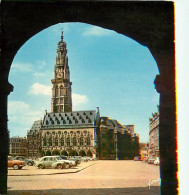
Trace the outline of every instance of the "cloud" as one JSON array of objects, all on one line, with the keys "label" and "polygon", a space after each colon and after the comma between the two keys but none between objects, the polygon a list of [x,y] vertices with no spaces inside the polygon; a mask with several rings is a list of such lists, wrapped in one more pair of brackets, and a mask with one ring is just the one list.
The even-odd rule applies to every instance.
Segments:
[{"label": "cloud", "polygon": [[29,91],[29,94],[36,95],[44,95],[48,96],[51,95],[51,86],[47,86],[39,83],[34,83],[31,87]]},{"label": "cloud", "polygon": [[8,109],[9,123],[9,127],[11,127],[11,129],[10,130],[15,132],[16,128],[17,130],[19,126],[20,130],[16,132],[19,133],[19,131],[23,131],[26,127],[29,130],[31,127],[34,121],[39,120],[43,117],[44,111],[44,110],[40,108],[38,109],[34,109],[33,106],[30,105],[22,101],[9,101],[8,104]]},{"label": "cloud", "polygon": [[25,103],[26,102],[18,101],[9,101],[8,104],[8,112],[9,114],[13,114],[17,112],[22,112],[24,110],[28,110],[30,107],[31,106]]},{"label": "cloud", "polygon": [[101,36],[108,35],[112,34],[112,31],[105,29],[95,26],[90,27],[86,28],[84,32],[83,33],[84,36]]},{"label": "cloud", "polygon": [[13,63],[12,65],[12,69],[16,71],[25,72],[32,72],[32,64],[28,63]]},{"label": "cloud", "polygon": [[76,106],[82,104],[86,104],[88,101],[88,99],[86,95],[72,94],[73,107],[74,106]]}]

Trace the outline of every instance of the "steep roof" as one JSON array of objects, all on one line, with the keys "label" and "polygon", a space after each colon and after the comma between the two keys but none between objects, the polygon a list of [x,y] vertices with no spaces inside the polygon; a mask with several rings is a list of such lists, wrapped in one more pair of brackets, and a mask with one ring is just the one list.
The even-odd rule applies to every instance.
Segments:
[{"label": "steep roof", "polygon": [[95,110],[91,110],[89,111],[77,111],[62,113],[46,113],[46,116],[45,114],[44,119],[42,125],[42,129],[57,128],[76,128],[91,127],[95,127],[96,117],[97,114]]}]

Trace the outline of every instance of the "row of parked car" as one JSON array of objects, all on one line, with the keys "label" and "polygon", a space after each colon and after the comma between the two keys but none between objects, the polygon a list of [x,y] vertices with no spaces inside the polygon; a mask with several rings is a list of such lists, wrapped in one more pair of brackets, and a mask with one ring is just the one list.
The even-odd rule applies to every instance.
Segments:
[{"label": "row of parked car", "polygon": [[[160,160],[159,157],[153,156],[151,156],[147,158],[146,157],[145,162],[147,162],[149,164],[159,165],[160,164]],[[136,156],[135,158],[134,156],[134,161],[142,161],[141,157],[140,156]]]},{"label": "row of parked car", "polygon": [[58,155],[56,156],[45,156],[41,158],[40,157],[37,161],[31,160],[33,159],[28,159],[23,156],[15,156],[17,157],[8,156],[8,167],[12,167],[14,169],[22,169],[22,167],[27,166],[25,165],[32,166],[34,165],[40,169],[49,168],[55,168],[59,169],[66,168],[66,169],[72,167],[72,166],[76,166],[81,163],[81,161],[85,162],[97,159],[89,157],[73,156],[68,157],[66,156]]}]

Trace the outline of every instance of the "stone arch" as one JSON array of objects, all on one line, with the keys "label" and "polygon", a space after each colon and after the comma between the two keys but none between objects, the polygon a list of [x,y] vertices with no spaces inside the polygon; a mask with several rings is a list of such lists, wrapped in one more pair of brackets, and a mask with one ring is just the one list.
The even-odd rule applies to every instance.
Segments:
[{"label": "stone arch", "polygon": [[60,155],[60,151],[56,149],[57,150],[53,150],[52,152],[52,155]]},{"label": "stone arch", "polygon": [[75,150],[71,150],[69,153],[69,156],[78,156],[78,154]]},{"label": "stone arch", "polygon": [[49,150],[47,150],[45,155],[47,156],[51,156],[52,154],[53,153]]},{"label": "stone arch", "polygon": [[90,150],[87,151],[87,156],[92,157],[92,154]]},{"label": "stone arch", "polygon": [[42,150],[41,153],[41,157],[45,156],[45,154],[46,154],[44,150]]},{"label": "stone arch", "polygon": [[68,156],[68,154],[65,150],[61,152],[61,155]]},{"label": "stone arch", "polygon": [[[7,129],[7,97],[12,90],[13,92],[13,87],[8,81],[9,70],[13,59],[15,55],[21,46],[34,35],[46,28],[60,22],[83,22],[114,30],[119,33],[123,34],[135,40],[141,44],[148,47],[157,63],[160,73],[156,78],[154,83],[157,91],[160,93],[160,138],[159,136],[161,163],[160,167],[161,177],[161,190],[162,194],[176,194],[178,185],[177,178],[177,159],[176,155],[177,147],[176,119],[175,72],[174,31],[174,6],[173,2],[99,2],[59,2],[58,7],[56,1],[45,5],[35,1],[31,4],[24,2],[3,2],[3,8],[1,11],[2,27],[6,26],[1,32],[3,39],[1,59],[0,86],[0,93],[1,97],[0,108],[0,121],[4,121],[0,125],[0,129],[2,129],[2,145],[5,152],[1,153],[3,162],[0,172],[2,173],[0,177],[7,178],[7,168],[3,166],[7,166],[8,144],[9,133]],[[2,194],[6,194],[7,189],[6,178],[0,188]],[[42,16],[43,22],[39,22]],[[13,40],[12,35],[17,38]],[[36,16],[34,17],[26,17],[28,16]],[[23,11],[23,6],[26,8]],[[6,25],[8,22],[10,25]]]},{"label": "stone arch", "polygon": [[86,156],[86,154],[84,150],[82,150],[79,152],[79,156],[83,156],[81,157]]}]

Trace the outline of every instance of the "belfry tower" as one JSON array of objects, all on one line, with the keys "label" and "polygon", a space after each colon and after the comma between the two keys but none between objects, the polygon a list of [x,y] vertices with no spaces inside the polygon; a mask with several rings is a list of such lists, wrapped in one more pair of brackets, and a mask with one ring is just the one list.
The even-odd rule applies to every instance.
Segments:
[{"label": "belfry tower", "polygon": [[51,108],[51,112],[55,113],[68,112],[72,112],[72,104],[71,91],[71,87],[72,83],[70,81],[70,75],[68,63],[67,51],[66,44],[63,39],[63,30],[62,32],[61,39],[59,43],[58,44],[57,52],[56,63],[54,69],[54,79],[51,80],[52,84],[52,95]]}]

